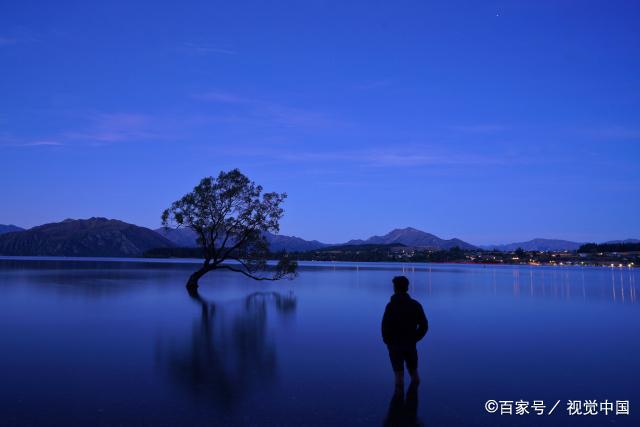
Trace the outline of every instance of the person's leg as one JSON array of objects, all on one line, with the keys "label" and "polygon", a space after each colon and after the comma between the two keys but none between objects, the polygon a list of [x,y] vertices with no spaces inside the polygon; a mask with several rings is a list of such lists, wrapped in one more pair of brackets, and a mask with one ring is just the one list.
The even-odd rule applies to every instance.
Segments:
[{"label": "person's leg", "polygon": [[415,346],[412,346],[406,349],[405,355],[405,359],[408,370],[411,378],[411,382],[416,385],[420,383],[420,379],[418,373],[417,366],[418,368],[418,361],[417,350]]},{"label": "person's leg", "polygon": [[412,381],[407,390],[404,408],[405,421],[405,425],[411,426],[415,426],[422,425],[419,420],[417,415],[418,409],[418,384]]},{"label": "person's leg", "polygon": [[404,371],[394,371],[395,377],[395,384],[396,388],[398,388],[402,390],[404,386]]},{"label": "person's leg", "polygon": [[403,388],[404,384],[404,361],[402,351],[398,348],[394,346],[388,346],[390,360],[394,372],[395,378],[395,383],[396,387]]},{"label": "person's leg", "polygon": [[420,379],[417,368],[412,371],[409,371],[411,380],[411,383],[418,384],[420,383]]}]

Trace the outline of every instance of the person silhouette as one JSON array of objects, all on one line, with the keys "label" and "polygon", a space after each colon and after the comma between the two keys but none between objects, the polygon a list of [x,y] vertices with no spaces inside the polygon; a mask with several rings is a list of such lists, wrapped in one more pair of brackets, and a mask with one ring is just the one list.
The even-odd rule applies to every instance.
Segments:
[{"label": "person silhouette", "polygon": [[420,380],[417,369],[418,359],[416,343],[424,337],[428,329],[428,322],[422,306],[419,302],[411,298],[408,293],[409,281],[406,276],[395,276],[393,280],[394,295],[390,298],[390,302],[386,306],[382,321],[382,338],[388,349],[390,361],[395,375],[395,384],[397,388],[404,388],[404,365],[406,364],[413,384],[417,385]]}]

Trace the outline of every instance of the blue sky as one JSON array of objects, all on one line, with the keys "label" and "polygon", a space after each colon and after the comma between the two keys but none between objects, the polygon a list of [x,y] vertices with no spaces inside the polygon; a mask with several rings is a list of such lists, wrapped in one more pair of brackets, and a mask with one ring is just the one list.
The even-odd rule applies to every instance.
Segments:
[{"label": "blue sky", "polygon": [[500,243],[547,236],[588,242],[640,236],[640,15],[640,3],[633,1],[309,1],[298,2],[168,2],[156,1],[62,2],[3,2],[0,9],[0,222],[27,227],[72,217],[106,216],[157,228],[162,209],[191,189],[201,177],[237,167],[268,190],[288,192],[281,233],[334,242],[384,233],[395,227],[413,226],[446,238],[458,237],[475,244]]}]

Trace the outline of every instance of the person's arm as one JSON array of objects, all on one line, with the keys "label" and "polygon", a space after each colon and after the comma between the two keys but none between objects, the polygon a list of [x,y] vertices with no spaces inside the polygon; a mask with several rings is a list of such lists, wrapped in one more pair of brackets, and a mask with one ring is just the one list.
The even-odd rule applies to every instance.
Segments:
[{"label": "person's arm", "polygon": [[418,304],[417,306],[418,310],[417,309],[418,315],[418,325],[416,331],[416,342],[421,340],[424,337],[428,330],[428,321],[424,312],[422,305]]},{"label": "person's arm", "polygon": [[390,321],[389,308],[388,304],[385,308],[385,309],[382,321],[382,326],[381,328],[383,341],[385,344],[389,344],[388,343],[390,332]]}]

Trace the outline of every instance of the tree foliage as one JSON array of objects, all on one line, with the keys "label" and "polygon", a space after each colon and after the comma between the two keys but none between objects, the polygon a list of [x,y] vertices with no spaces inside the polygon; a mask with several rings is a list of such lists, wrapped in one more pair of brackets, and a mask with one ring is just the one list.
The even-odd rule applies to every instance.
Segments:
[{"label": "tree foliage", "polygon": [[[281,205],[288,195],[274,192],[264,193],[262,186],[257,185],[237,169],[227,172],[221,171],[217,177],[204,177],[192,191],[176,201],[162,213],[162,224],[166,227],[187,227],[196,232],[198,245],[202,248],[204,263],[203,267],[191,276],[188,286],[197,286],[198,279],[208,272],[217,269],[226,269],[240,273],[257,280],[275,280],[295,277],[297,263],[285,257],[280,259],[275,269],[268,275],[257,275],[268,270],[267,259],[269,252],[265,233],[279,233],[279,221],[284,213]],[[232,265],[227,261],[235,261]]]},{"label": "tree foliage", "polygon": [[625,252],[633,252],[640,251],[640,243],[631,242],[627,243],[604,243],[600,244],[592,243],[582,244],[578,250],[578,253],[594,253]]}]

